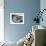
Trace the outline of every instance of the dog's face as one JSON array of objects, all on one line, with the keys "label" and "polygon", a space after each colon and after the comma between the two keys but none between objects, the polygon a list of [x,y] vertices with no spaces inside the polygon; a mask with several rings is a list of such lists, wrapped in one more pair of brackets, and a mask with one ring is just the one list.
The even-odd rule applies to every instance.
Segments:
[{"label": "dog's face", "polygon": [[32,36],[33,35],[29,32],[26,36],[26,38],[29,42],[30,40],[30,39]]},{"label": "dog's face", "polygon": [[25,40],[26,44],[31,44],[33,40],[32,34],[29,32],[26,36]]}]

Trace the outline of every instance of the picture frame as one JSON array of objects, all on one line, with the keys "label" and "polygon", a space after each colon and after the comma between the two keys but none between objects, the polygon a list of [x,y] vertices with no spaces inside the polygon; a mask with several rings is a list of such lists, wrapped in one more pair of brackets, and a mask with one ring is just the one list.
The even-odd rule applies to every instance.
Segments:
[{"label": "picture frame", "polygon": [[10,24],[24,24],[24,13],[10,13]]}]

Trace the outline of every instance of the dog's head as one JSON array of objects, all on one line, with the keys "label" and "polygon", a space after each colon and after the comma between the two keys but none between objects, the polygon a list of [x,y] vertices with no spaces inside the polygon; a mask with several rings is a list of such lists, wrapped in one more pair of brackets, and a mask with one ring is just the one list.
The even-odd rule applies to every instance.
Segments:
[{"label": "dog's head", "polygon": [[33,40],[34,40],[33,35],[30,31],[26,36],[25,42],[28,44],[32,44]]},{"label": "dog's head", "polygon": [[26,35],[26,38],[29,42],[32,37],[32,34],[30,32]]}]

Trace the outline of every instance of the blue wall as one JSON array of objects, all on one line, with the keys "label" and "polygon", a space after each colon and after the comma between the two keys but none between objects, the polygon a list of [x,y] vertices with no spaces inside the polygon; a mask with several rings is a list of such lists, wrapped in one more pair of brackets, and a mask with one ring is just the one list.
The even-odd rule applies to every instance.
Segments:
[{"label": "blue wall", "polygon": [[[12,41],[17,41],[21,38],[23,37],[31,30],[32,26],[32,21],[34,18],[35,17],[36,17],[35,11],[36,13],[38,9],[39,12],[40,6],[40,0],[4,0],[4,30],[5,34],[4,32],[5,38],[5,40]],[[11,12],[20,13],[24,13],[24,24],[19,24],[21,25],[17,24],[19,25],[14,24],[16,25],[10,24],[10,14]]]}]

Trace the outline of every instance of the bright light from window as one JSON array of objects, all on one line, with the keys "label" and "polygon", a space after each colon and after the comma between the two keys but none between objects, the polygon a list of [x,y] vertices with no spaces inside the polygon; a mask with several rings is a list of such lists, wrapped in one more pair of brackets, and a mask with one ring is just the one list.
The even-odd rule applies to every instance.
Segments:
[{"label": "bright light from window", "polygon": [[3,42],[4,40],[4,10],[2,9],[0,9],[0,42]]},{"label": "bright light from window", "polygon": [[4,42],[4,7],[3,9],[4,5],[4,0],[0,0],[0,41],[1,43]]}]

